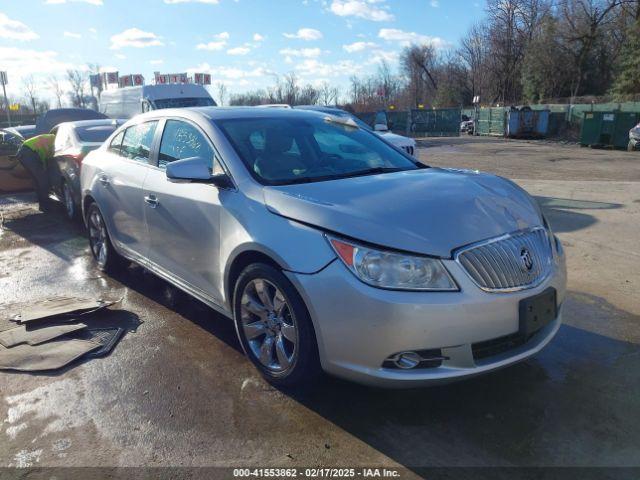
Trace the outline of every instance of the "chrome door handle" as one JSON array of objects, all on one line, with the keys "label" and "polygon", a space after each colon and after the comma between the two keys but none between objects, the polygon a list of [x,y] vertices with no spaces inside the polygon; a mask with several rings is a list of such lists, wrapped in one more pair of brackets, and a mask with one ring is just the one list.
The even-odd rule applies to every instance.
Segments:
[{"label": "chrome door handle", "polygon": [[103,175],[99,177],[99,182],[103,185],[105,186],[109,184],[109,180],[107,176],[105,175]]},{"label": "chrome door handle", "polygon": [[144,197],[145,204],[146,203],[148,204],[152,207],[150,208],[155,208],[158,206],[159,202],[156,196],[154,195],[148,195]]}]

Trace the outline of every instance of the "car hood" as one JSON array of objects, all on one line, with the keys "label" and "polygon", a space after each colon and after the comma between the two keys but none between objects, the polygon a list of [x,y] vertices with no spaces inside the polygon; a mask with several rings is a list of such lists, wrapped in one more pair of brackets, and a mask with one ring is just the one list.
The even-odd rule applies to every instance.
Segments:
[{"label": "car hood", "polygon": [[415,145],[415,141],[413,139],[399,135],[389,132],[376,132],[376,134],[383,138],[390,143],[396,146],[411,146]]},{"label": "car hood", "polygon": [[267,207],[273,213],[361,241],[405,251],[450,258],[453,250],[468,244],[518,230],[541,225],[542,221],[539,208],[525,191],[508,180],[491,175],[474,172],[431,168],[288,186],[269,186],[264,188],[264,200]]}]

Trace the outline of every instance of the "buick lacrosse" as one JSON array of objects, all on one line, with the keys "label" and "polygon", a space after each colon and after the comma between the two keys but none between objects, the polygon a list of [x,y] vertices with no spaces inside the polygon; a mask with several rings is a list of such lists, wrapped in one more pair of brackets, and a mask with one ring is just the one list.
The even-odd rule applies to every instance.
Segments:
[{"label": "buick lacrosse", "polygon": [[135,117],[117,130],[102,147],[86,156],[81,173],[82,205],[93,254],[101,270],[116,269],[124,260],[136,262],[234,321],[240,345],[261,373],[274,384],[292,386],[310,382],[322,371],[369,385],[407,387],[459,379],[498,369],[530,357],[544,347],[559,330],[566,285],[566,269],[563,248],[531,196],[511,181],[483,173],[428,167],[349,119],[316,112],[290,109],[208,108],[159,110]]}]

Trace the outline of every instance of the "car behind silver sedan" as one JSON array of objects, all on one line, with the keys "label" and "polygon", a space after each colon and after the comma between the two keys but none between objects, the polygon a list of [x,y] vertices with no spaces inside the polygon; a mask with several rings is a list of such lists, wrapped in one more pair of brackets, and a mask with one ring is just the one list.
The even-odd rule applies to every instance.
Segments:
[{"label": "car behind silver sedan", "polygon": [[125,258],[141,265],[234,320],[238,338],[248,357],[268,380],[283,387],[311,382],[322,370],[357,382],[383,386],[408,387],[471,376],[519,362],[542,349],[559,330],[566,283],[564,251],[532,198],[512,182],[487,174],[427,167],[349,120],[321,113],[289,109],[199,108],[156,111],[136,117],[117,130],[102,147],[86,156],[81,175],[84,217],[89,230],[91,251],[103,271],[119,267]]}]

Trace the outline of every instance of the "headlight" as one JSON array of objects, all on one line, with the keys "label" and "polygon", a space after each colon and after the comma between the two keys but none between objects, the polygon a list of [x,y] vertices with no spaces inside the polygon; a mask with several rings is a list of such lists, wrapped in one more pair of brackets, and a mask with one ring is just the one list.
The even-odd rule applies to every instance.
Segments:
[{"label": "headlight", "polygon": [[394,252],[375,249],[348,241],[327,236],[329,242],[346,267],[360,280],[372,286],[380,288],[403,290],[444,291],[457,291],[458,287],[440,260],[428,257],[412,256]]}]

